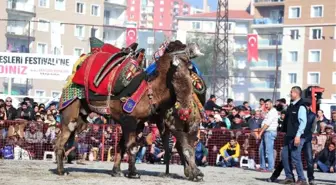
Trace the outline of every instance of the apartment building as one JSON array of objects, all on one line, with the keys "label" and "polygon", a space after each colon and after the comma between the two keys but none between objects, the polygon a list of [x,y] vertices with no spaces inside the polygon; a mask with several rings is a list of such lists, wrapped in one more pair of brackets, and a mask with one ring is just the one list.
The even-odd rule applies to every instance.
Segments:
[{"label": "apartment building", "polygon": [[190,5],[182,1],[184,0],[128,0],[128,4],[127,15],[128,20],[136,23],[138,28],[144,28],[162,30],[168,30],[177,29],[177,23],[176,16],[182,15],[186,15],[190,14]]},{"label": "apartment building", "polygon": [[287,95],[292,85],[299,85],[306,89],[307,86],[316,85],[326,88],[323,97],[325,99],[336,99],[336,18],[335,14],[336,6],[336,1],[325,0],[311,1],[285,0],[284,3],[285,7],[284,28],[285,37],[284,43],[286,51],[284,47],[283,58],[285,59],[283,67],[282,89],[281,92],[282,96]]},{"label": "apartment building", "polygon": [[[260,98],[273,98],[274,94],[276,99],[280,97],[280,88],[282,88],[280,82],[282,78],[283,64],[282,66],[283,34],[283,30],[284,4],[283,0],[254,0],[251,6],[254,19],[251,26],[253,33],[258,34],[258,49],[259,57],[258,61],[252,61],[249,66],[250,72],[250,81],[251,85],[248,89],[250,102],[258,102]],[[279,65],[277,83],[276,83],[276,74],[277,64]]]},{"label": "apartment building", "polygon": [[[0,1],[1,18],[6,20],[0,22],[0,37],[3,42],[0,43],[0,52],[10,52],[37,53],[43,55],[47,54],[60,55],[73,55],[78,56],[85,52],[89,52],[89,37],[94,36],[121,47],[125,45],[125,29],[127,0],[79,0],[75,1],[63,0],[9,0],[7,1]],[[0,92],[7,92],[9,79],[12,81],[12,94],[22,95],[26,94],[28,88],[30,96],[53,97],[59,94],[64,83],[63,81],[31,79],[18,79],[0,78]]]},{"label": "apartment building", "polygon": [[[229,40],[230,62],[229,66],[231,75],[232,73],[235,77],[230,77],[229,92],[229,97],[234,99],[238,103],[248,100],[248,94],[246,91],[249,85],[249,78],[245,78],[248,74],[247,53],[247,35],[250,31],[250,26],[253,17],[247,12],[243,10],[229,10]],[[207,51],[203,51],[207,55],[201,59],[207,60],[205,61],[199,61],[199,66],[204,68],[203,70],[207,70],[203,66],[208,66],[208,71],[202,71],[204,77],[208,83],[211,75],[212,63],[213,57],[209,55],[213,49],[213,42],[215,37],[216,21],[217,12],[211,12],[209,13],[204,13],[182,16],[178,16],[178,38],[184,42],[190,39],[202,42],[201,49],[210,49]],[[208,62],[208,64],[203,64],[204,62]]]}]

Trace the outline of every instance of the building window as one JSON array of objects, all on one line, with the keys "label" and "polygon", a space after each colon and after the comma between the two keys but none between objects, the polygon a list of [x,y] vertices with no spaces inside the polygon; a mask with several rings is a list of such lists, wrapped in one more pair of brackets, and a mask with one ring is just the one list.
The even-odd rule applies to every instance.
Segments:
[{"label": "building window", "polygon": [[53,50],[53,55],[62,55],[63,54],[62,47],[54,47]]},{"label": "building window", "polygon": [[164,4],[164,0],[160,0],[160,4],[163,5]]},{"label": "building window", "polygon": [[164,8],[160,8],[160,12],[164,12]]},{"label": "building window", "polygon": [[135,9],[132,5],[130,10],[132,11],[136,10]]},{"label": "building window", "polygon": [[307,83],[311,85],[316,85],[320,83],[320,72],[308,72],[308,81]]},{"label": "building window", "polygon": [[195,30],[199,30],[201,26],[200,27],[200,22],[192,22],[192,28]]},{"label": "building window", "polygon": [[51,93],[51,97],[54,98],[58,98],[61,93],[62,92],[56,91],[52,91]]},{"label": "building window", "polygon": [[135,4],[135,0],[132,0],[131,4]]},{"label": "building window", "polygon": [[37,43],[37,53],[42,54],[47,54],[47,44],[41,43]]},{"label": "building window", "polygon": [[100,16],[100,7],[97,5],[92,5],[91,8],[91,15],[96,16]]},{"label": "building window", "polygon": [[322,38],[322,28],[310,28],[310,39],[313,40],[321,40]]},{"label": "building window", "polygon": [[336,84],[336,72],[333,72],[332,79],[332,84]]},{"label": "building window", "polygon": [[301,7],[289,7],[289,18],[300,18],[301,14]]},{"label": "building window", "polygon": [[297,82],[297,73],[288,73],[288,80],[289,84],[296,84]]},{"label": "building window", "polygon": [[75,28],[75,36],[78,37],[84,37],[85,35],[85,33],[84,26],[80,25],[76,25]]},{"label": "building window", "polygon": [[289,58],[290,62],[297,62],[298,60],[298,52],[296,51],[290,51],[289,54]]},{"label": "building window", "polygon": [[80,57],[84,52],[82,48],[74,48],[74,54],[76,57]]},{"label": "building window", "polygon": [[290,30],[291,41],[292,40],[298,40],[299,38],[299,30],[295,29],[294,30]]},{"label": "building window", "polygon": [[309,50],[309,62],[320,62],[321,60],[321,50]]},{"label": "building window", "polygon": [[161,22],[159,22],[159,26],[163,26],[163,23]]},{"label": "building window", "polygon": [[35,96],[40,97],[45,97],[45,90],[35,90]]},{"label": "building window", "polygon": [[64,11],[65,9],[65,0],[55,0],[55,9],[57,10]]},{"label": "building window", "polygon": [[85,12],[85,4],[80,2],[77,2],[76,5],[76,12],[80,14],[84,14]]},{"label": "building window", "polygon": [[49,6],[49,0],[39,0],[39,7],[41,7],[48,8]]},{"label": "building window", "polygon": [[39,19],[38,25],[37,26],[39,31],[41,31],[48,32],[49,30],[49,22],[48,21],[43,19]]},{"label": "building window", "polygon": [[91,28],[91,37],[95,37],[98,38],[99,36],[99,32],[98,28]]},{"label": "building window", "polygon": [[311,7],[311,16],[312,18],[323,17],[323,6],[321,5],[314,5],[312,6]]}]

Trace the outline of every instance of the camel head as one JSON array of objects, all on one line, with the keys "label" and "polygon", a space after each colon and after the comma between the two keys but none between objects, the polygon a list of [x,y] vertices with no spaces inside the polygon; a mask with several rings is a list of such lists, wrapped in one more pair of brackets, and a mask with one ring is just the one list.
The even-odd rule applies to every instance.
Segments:
[{"label": "camel head", "polygon": [[191,70],[192,68],[191,59],[204,55],[200,51],[199,46],[195,43],[191,43],[186,45],[177,40],[169,43],[163,55],[158,62],[158,67],[159,73],[165,71],[166,75],[168,84],[171,84],[172,89],[176,97],[176,102],[178,105],[180,118],[184,120],[188,119],[190,112],[190,101],[192,98],[192,94],[193,90],[191,76]]}]

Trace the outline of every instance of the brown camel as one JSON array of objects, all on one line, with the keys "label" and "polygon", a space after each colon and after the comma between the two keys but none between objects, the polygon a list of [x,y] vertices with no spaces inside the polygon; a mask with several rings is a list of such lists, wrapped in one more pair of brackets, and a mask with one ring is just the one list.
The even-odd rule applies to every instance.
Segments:
[{"label": "brown camel", "polygon": [[[140,123],[152,116],[161,115],[174,105],[175,101],[179,102],[181,106],[181,110],[188,109],[192,93],[190,73],[190,57],[197,57],[197,49],[195,52],[193,47],[188,47],[180,42],[177,41],[169,43],[166,53],[157,61],[157,75],[153,80],[148,82],[152,89],[146,91],[147,96],[142,97],[135,108],[132,113],[128,114],[124,113],[122,107],[122,102],[119,100],[110,100],[108,104],[110,108],[111,116],[113,119],[120,123],[123,133],[117,148],[117,153],[112,171],[112,176],[117,176],[121,175],[120,164],[124,153],[127,152],[129,156],[129,168],[128,177],[136,177],[138,174],[135,167],[135,154],[137,153],[136,134]],[[57,140],[55,150],[57,158],[57,171],[60,176],[65,173],[63,164],[64,152],[64,144],[77,133],[79,133],[87,127],[85,118],[90,111],[85,99],[77,99],[61,111],[62,119],[62,131]],[[91,101],[90,104],[94,106],[99,106],[106,105],[107,101]],[[153,113],[153,107],[155,107],[156,114]],[[90,57],[96,56],[94,54]],[[187,111],[181,111],[185,113]]]}]

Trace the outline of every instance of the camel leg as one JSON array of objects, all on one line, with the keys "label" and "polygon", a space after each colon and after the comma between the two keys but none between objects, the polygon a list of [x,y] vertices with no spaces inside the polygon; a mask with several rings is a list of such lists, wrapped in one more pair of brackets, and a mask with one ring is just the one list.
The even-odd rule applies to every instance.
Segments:
[{"label": "camel leg", "polygon": [[[122,176],[121,167],[120,169],[121,162],[126,150],[125,142],[125,138],[122,136],[117,146],[115,158],[114,156],[114,164],[111,175],[115,177],[119,177]],[[124,135],[124,133],[122,134]]]},{"label": "camel leg", "polygon": [[168,175],[169,175],[169,171],[170,157],[171,157],[170,155],[169,140],[170,132],[166,129],[163,136],[163,141],[162,139],[164,146],[165,153],[164,156],[164,160],[166,165],[166,169],[165,174]]},{"label": "camel leg", "polygon": [[129,157],[129,164],[128,175],[126,175],[130,178],[140,178],[140,176],[136,169],[135,165],[136,159],[136,155],[139,149],[139,148],[136,142],[136,132],[133,132],[129,134],[127,146],[127,150]]},{"label": "camel leg", "polygon": [[184,159],[185,161],[185,165],[184,163],[185,169],[185,173],[186,177],[190,180],[195,180],[193,179],[200,180],[202,179],[204,175],[203,174],[197,167],[195,161],[195,153],[194,149],[191,145],[192,142],[190,138],[191,138],[191,135],[181,131],[176,131],[173,133],[176,138],[177,142],[177,149],[180,155],[182,162]]}]

